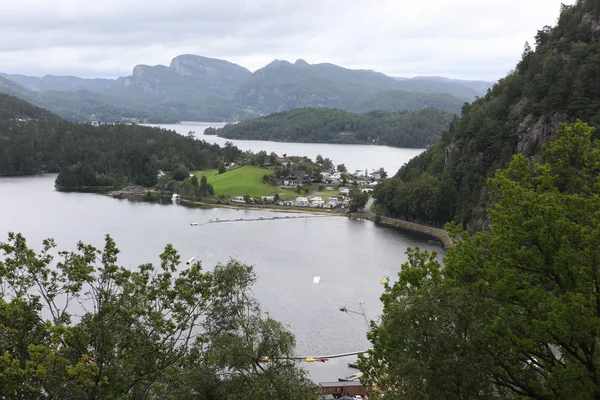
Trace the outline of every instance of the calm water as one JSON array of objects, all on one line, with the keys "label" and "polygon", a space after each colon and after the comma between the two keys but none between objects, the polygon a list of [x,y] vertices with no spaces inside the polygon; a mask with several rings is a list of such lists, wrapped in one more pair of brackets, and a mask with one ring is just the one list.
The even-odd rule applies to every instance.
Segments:
[{"label": "calm water", "polygon": [[318,154],[331,159],[336,165],[344,163],[350,172],[359,170],[384,168],[390,176],[396,173],[401,166],[422,152],[424,149],[415,149],[397,148],[385,146],[326,144],[302,143],[290,143],[248,140],[234,140],[208,135],[203,135],[204,130],[208,127],[223,127],[222,123],[187,122],[180,124],[172,124],[150,125],[172,130],[186,136],[190,131],[194,131],[197,138],[221,145],[228,141],[232,142],[239,148],[245,151],[250,150],[254,152],[264,150],[268,153],[274,152],[280,156],[283,154],[299,156],[306,156],[314,160]]},{"label": "calm water", "polygon": [[[363,303],[368,317],[376,320],[381,311],[379,297],[382,292],[381,278],[387,274],[393,279],[406,257],[404,253],[409,246],[432,247],[421,238],[389,228],[379,227],[369,221],[355,221],[342,217],[332,217],[214,224],[197,227],[190,226],[190,222],[201,223],[213,218],[229,219],[279,215],[283,214],[259,211],[220,209],[193,209],[175,205],[164,205],[128,200],[119,200],[95,194],[61,193],[53,189],[55,174],[17,178],[0,178],[0,184],[3,194],[0,210],[0,240],[6,240],[7,231],[22,232],[28,239],[30,245],[39,248],[42,239],[53,236],[60,248],[74,249],[78,239],[101,248],[105,234],[111,234],[121,250],[120,264],[130,267],[149,262],[158,263],[158,256],[168,242],[173,244],[184,260],[196,256],[208,270],[217,262],[226,262],[230,256],[253,265],[258,276],[254,291],[264,310],[287,325],[297,337],[297,353],[303,355],[325,355],[366,349],[369,344],[365,336],[366,327],[361,315],[340,313],[339,306],[359,311],[359,302]],[[356,372],[346,368],[346,359],[306,365],[315,381],[332,380]],[[314,276],[321,276],[321,284],[312,284]]]}]

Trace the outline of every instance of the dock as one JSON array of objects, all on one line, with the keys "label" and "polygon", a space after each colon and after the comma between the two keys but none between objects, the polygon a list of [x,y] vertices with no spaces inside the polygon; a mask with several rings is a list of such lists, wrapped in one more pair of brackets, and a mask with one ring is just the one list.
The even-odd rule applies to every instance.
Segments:
[{"label": "dock", "polygon": [[279,220],[302,219],[325,218],[337,217],[334,215],[313,215],[295,216],[291,216],[287,215],[285,216],[263,217],[253,218],[219,219],[209,220],[203,223],[190,223],[191,226],[202,226],[210,224],[223,223],[248,222],[270,221]]}]

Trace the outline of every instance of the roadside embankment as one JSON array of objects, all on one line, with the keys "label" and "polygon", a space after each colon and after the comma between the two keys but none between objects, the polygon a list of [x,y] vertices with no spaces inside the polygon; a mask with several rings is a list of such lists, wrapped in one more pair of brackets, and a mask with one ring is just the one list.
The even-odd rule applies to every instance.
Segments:
[{"label": "roadside embankment", "polygon": [[358,213],[356,214],[347,214],[345,215],[351,218],[362,219],[367,219],[383,225],[389,226],[408,231],[421,233],[439,241],[440,241],[445,248],[453,247],[454,243],[446,231],[428,226],[420,224],[384,217],[378,217],[375,215],[363,213]]}]

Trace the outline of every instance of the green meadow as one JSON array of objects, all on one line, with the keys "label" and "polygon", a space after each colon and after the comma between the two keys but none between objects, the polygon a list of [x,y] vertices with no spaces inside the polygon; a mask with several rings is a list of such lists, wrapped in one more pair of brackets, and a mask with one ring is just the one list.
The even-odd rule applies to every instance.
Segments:
[{"label": "green meadow", "polygon": [[222,174],[218,174],[216,169],[211,170],[197,171],[193,173],[200,179],[204,175],[215,190],[215,195],[238,196],[243,196],[248,195],[252,197],[269,196],[273,196],[277,193],[283,199],[292,198],[297,196],[296,192],[292,189],[284,189],[266,184],[262,182],[262,176],[274,174],[274,170],[252,166],[244,166],[236,169],[229,170]]}]

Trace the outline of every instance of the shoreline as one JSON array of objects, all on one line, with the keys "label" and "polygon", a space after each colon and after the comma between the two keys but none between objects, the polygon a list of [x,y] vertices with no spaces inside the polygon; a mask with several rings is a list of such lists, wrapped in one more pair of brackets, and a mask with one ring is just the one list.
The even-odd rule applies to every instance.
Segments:
[{"label": "shoreline", "polygon": [[[217,208],[238,209],[274,212],[319,215],[332,217],[336,216],[354,219],[364,219],[369,220],[377,224],[388,226],[405,231],[422,234],[432,239],[439,241],[442,246],[446,249],[455,246],[449,235],[444,230],[416,223],[384,217],[380,217],[379,222],[377,216],[365,212],[359,213],[354,213],[334,211],[322,211],[309,208],[298,209],[284,206],[279,207],[270,205],[263,206],[259,205],[239,205],[208,203],[181,199],[180,204],[187,207],[210,208]],[[113,192],[105,194],[115,198],[124,198],[129,197],[144,198],[144,194],[138,193],[124,193]],[[168,196],[152,196],[149,200],[154,200],[160,198],[168,199]]]},{"label": "shoreline", "polygon": [[266,139],[248,138],[240,138],[228,137],[222,136],[217,133],[208,135],[203,134],[200,136],[215,136],[219,138],[227,140],[250,141],[262,141],[276,143],[308,144],[326,144],[337,145],[360,146],[374,146],[396,148],[400,149],[415,150],[421,150],[425,151],[430,145],[422,147],[417,147],[395,146],[388,144],[375,143],[359,142],[337,142],[333,141],[311,142],[291,141],[281,140]]}]

